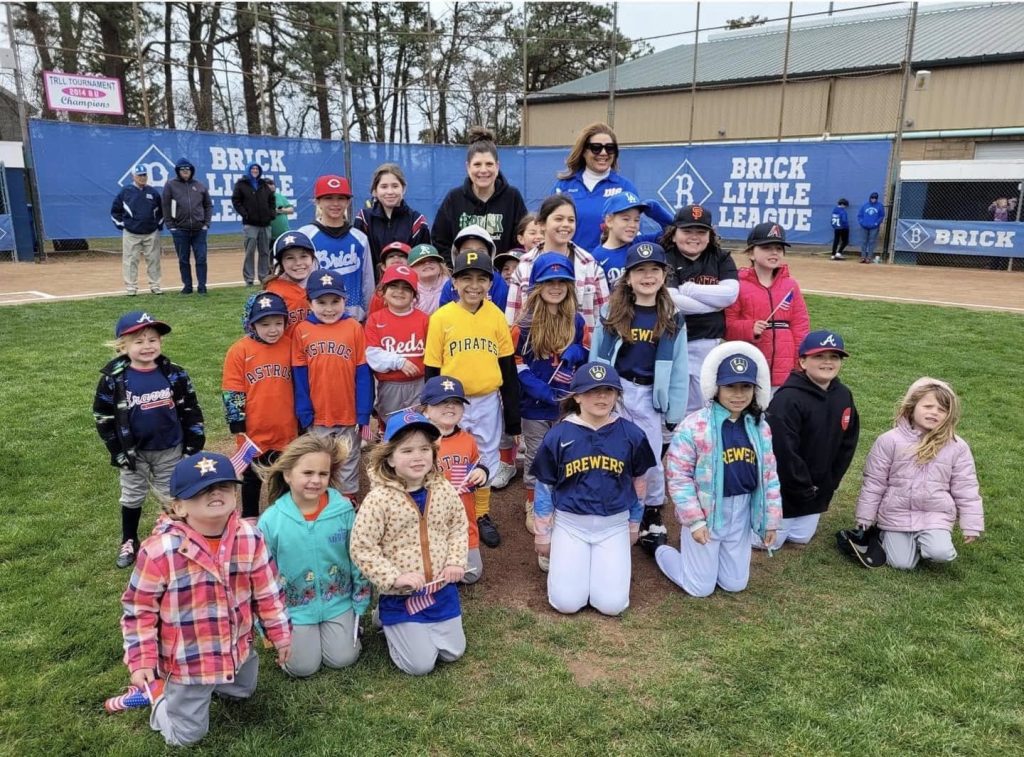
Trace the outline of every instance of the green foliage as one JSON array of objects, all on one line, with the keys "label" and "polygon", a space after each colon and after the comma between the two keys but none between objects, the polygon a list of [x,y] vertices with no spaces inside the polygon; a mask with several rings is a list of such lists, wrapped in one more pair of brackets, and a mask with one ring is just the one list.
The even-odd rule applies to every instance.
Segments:
[{"label": "green foliage", "polygon": [[[308,681],[287,680],[263,653],[260,686],[249,703],[213,703],[210,734],[197,754],[753,754],[986,755],[1018,753],[1024,731],[1024,621],[1019,610],[1024,587],[1020,452],[1024,445],[1024,406],[1019,402],[1024,319],[1013,315],[813,297],[808,297],[813,324],[840,330],[852,355],[842,370],[862,415],[863,433],[857,459],[812,545],[755,558],[749,590],[694,601],[661,580],[632,588],[654,598],[616,620],[585,613],[565,618],[485,601],[479,588],[467,591],[465,622],[469,647],[466,658],[419,680],[400,675],[389,662],[383,636],[370,633],[361,659],[351,670],[322,672]],[[145,307],[174,326],[164,349],[194,377],[215,447],[228,445],[218,391],[222,355],[239,334],[243,291],[217,289],[204,299],[169,295],[4,307],[0,383],[0,506],[4,515],[0,546],[0,754],[162,754],[162,739],[149,730],[145,712],[105,716],[101,700],[128,685],[120,648],[118,599],[128,575],[113,566],[118,537],[117,478],[94,431],[89,407],[115,319],[129,307]],[[987,533],[976,545],[962,546],[957,562],[908,572],[859,570],[837,554],[830,535],[851,522],[863,457],[876,435],[890,426],[893,407],[912,380],[924,373],[950,380],[964,401],[961,434],[974,449],[986,505]],[[142,527],[153,523],[153,502],[147,503]]]}]

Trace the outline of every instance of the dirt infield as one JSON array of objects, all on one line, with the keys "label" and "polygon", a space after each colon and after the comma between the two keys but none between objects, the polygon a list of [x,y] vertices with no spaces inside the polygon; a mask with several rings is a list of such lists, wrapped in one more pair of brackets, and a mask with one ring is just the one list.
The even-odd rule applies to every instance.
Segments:
[{"label": "dirt infield", "polygon": [[[856,258],[834,263],[826,255],[793,253],[786,262],[806,293],[910,303],[919,303],[1024,313],[1024,274],[996,271],[893,265],[859,265]],[[59,259],[53,256],[45,263],[0,263],[0,305],[67,299],[79,299],[122,294],[120,255],[111,254],[108,258]],[[210,287],[241,286],[241,252],[227,250],[211,251],[208,259]],[[165,250],[162,268],[164,290],[172,294],[180,288],[177,266],[173,253]],[[140,292],[147,289],[144,266],[140,266]],[[744,255],[735,254],[737,265],[747,265]]]}]

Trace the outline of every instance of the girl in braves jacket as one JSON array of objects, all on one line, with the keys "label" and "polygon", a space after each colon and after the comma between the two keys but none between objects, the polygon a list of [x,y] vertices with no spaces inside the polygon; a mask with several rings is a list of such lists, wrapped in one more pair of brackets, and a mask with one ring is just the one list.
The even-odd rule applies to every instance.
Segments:
[{"label": "girl in braves jacket", "polygon": [[726,339],[749,342],[759,349],[767,361],[770,369],[773,394],[786,380],[792,370],[797,367],[798,347],[809,331],[809,319],[807,309],[798,283],[790,274],[784,262],[786,243],[783,229],[775,223],[757,225],[748,237],[746,251],[751,260],[751,267],[742,269],[738,273],[740,284],[738,299],[725,310],[726,326]]}]

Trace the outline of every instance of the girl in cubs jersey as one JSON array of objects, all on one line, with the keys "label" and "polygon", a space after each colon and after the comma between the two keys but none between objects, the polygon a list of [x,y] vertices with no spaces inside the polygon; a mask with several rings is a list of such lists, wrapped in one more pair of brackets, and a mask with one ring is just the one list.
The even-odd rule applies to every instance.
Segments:
[{"label": "girl in cubs jersey", "polygon": [[536,479],[535,502],[535,545],[538,555],[549,557],[548,600],[552,607],[562,613],[575,613],[588,604],[605,615],[618,615],[628,607],[631,572],[630,546],[637,541],[643,507],[637,497],[633,482],[655,465],[654,453],[642,429],[614,413],[621,394],[621,383],[614,367],[592,362],[579,366],[570,385],[571,397],[564,402],[565,417],[545,435],[530,470]]}]

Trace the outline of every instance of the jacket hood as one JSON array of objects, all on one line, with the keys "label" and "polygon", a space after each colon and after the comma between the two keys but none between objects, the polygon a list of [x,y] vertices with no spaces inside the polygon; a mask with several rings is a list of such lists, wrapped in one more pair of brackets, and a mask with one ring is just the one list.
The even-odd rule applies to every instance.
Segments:
[{"label": "jacket hood", "polygon": [[246,177],[252,179],[251,171],[254,167],[258,169],[258,173],[255,179],[259,179],[263,176],[263,171],[261,165],[257,163],[251,163],[246,169]]},{"label": "jacket hood", "polygon": [[822,388],[809,379],[803,371],[795,368],[790,374],[782,388],[801,390],[822,398],[838,384],[838,379],[833,379],[828,390]]},{"label": "jacket hood", "polygon": [[952,387],[947,383],[941,380],[927,376],[923,376],[912,383],[905,393],[902,401],[901,406],[907,402],[913,393],[925,386],[938,386],[952,394],[954,393]]},{"label": "jacket hood", "polygon": [[174,169],[177,178],[184,181],[181,176],[180,171],[181,169],[186,168],[190,169],[192,173],[190,180],[195,179],[195,166],[187,159],[183,157],[176,162]]},{"label": "jacket hood", "polygon": [[766,359],[759,349],[746,342],[730,341],[719,344],[709,352],[701,368],[701,389],[704,403],[708,404],[712,402],[717,392],[717,376],[718,368],[725,359],[737,353],[753,361],[757,367],[757,385],[755,391],[755,398],[762,411],[767,410],[771,396],[771,374]]}]

